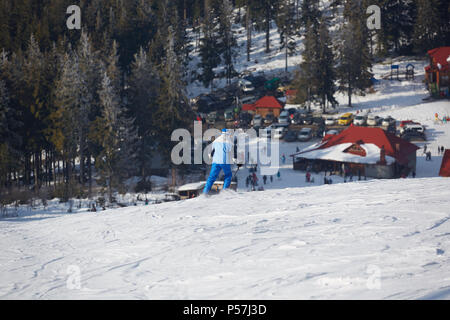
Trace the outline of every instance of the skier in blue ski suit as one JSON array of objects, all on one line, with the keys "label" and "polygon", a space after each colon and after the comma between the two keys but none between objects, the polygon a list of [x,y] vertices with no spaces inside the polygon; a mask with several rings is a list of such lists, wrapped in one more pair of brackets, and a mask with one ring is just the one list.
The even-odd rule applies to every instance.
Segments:
[{"label": "skier in blue ski suit", "polygon": [[203,191],[204,194],[208,194],[219,175],[221,170],[223,170],[225,175],[224,180],[223,190],[224,190],[230,187],[232,176],[231,164],[234,162],[232,156],[234,150],[232,141],[229,133],[227,129],[223,129],[221,136],[214,141],[212,145],[212,166],[209,177]]}]

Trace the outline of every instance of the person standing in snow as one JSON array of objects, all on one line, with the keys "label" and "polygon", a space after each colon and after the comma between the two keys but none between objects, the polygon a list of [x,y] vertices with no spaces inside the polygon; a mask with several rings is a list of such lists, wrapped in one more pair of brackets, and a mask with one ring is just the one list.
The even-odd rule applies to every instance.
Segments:
[{"label": "person standing in snow", "polygon": [[212,145],[212,166],[210,174],[206,184],[203,191],[203,194],[208,194],[219,175],[223,169],[224,175],[224,181],[223,190],[228,189],[230,186],[232,178],[231,164],[233,163],[232,155],[233,151],[233,143],[231,139],[230,135],[227,129],[223,129],[221,136],[214,141]]},{"label": "person standing in snow", "polygon": [[286,157],[284,153],[281,158],[283,166],[286,162]]},{"label": "person standing in snow", "polygon": [[281,174],[279,170],[278,169],[277,176],[278,180],[281,180]]},{"label": "person standing in snow", "polygon": [[265,175],[264,174],[263,179],[264,185],[266,185],[267,181],[267,176]]},{"label": "person standing in snow", "polygon": [[426,154],[427,152],[427,146],[425,143],[424,148],[424,149],[423,153]]}]

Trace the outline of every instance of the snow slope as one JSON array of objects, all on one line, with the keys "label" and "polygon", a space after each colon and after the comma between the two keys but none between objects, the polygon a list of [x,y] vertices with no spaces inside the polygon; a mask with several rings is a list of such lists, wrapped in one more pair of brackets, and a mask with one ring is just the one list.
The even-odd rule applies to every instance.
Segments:
[{"label": "snow slope", "polygon": [[[450,197],[450,180],[441,178],[357,182],[353,183],[248,193],[226,193],[210,198],[200,198],[173,203],[141,207],[132,207],[93,213],[63,214],[55,213],[0,221],[0,299],[7,299],[295,299],[450,299]],[[79,273],[81,282],[79,290],[73,281]]]}]

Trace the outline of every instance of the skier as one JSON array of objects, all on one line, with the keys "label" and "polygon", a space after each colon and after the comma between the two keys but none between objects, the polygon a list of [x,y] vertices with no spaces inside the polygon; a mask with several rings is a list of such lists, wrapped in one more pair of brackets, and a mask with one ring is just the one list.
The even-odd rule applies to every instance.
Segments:
[{"label": "skier", "polygon": [[427,152],[427,146],[425,143],[424,148],[424,149],[423,153],[426,154]]},{"label": "skier", "polygon": [[211,172],[203,191],[203,194],[207,195],[210,191],[214,183],[222,170],[224,171],[224,181],[223,190],[228,189],[231,183],[232,177],[231,164],[236,161],[233,159],[232,161],[233,144],[229,133],[227,129],[223,129],[221,136],[216,139],[213,143],[211,157],[212,155],[212,165]]},{"label": "skier", "polygon": [[278,180],[281,180],[281,174],[279,170],[277,173],[277,176]]},{"label": "skier", "polygon": [[263,179],[264,185],[266,185],[267,181],[267,176],[265,175],[264,174]]},{"label": "skier", "polygon": [[286,157],[284,153],[281,158],[283,166],[286,162]]}]

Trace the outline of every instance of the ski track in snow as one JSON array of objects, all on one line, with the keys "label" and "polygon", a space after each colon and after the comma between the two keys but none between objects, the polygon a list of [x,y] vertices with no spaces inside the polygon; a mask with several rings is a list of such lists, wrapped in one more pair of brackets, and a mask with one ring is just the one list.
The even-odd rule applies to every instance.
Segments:
[{"label": "ski track in snow", "polygon": [[[0,221],[0,241],[5,245],[0,254],[0,299],[11,299],[270,299],[413,299],[450,298],[449,233],[450,180],[438,178],[394,181],[370,181],[307,188],[295,188],[262,192],[224,194],[209,198],[200,198],[173,203],[73,215],[60,215],[53,218]],[[70,276],[68,266],[78,266],[80,270],[81,289],[70,290],[66,284]],[[381,289],[369,289],[372,274],[370,266],[378,267]]]}]

